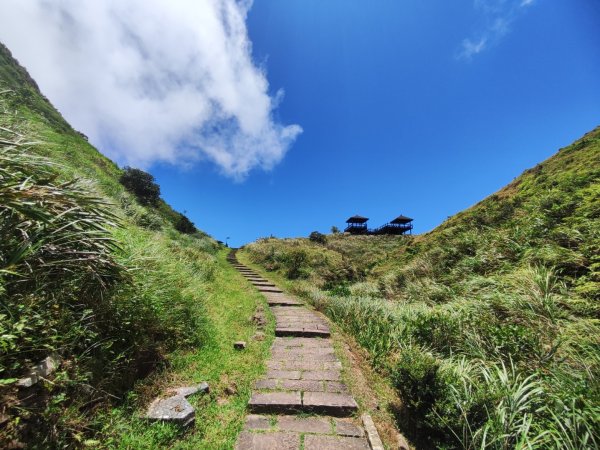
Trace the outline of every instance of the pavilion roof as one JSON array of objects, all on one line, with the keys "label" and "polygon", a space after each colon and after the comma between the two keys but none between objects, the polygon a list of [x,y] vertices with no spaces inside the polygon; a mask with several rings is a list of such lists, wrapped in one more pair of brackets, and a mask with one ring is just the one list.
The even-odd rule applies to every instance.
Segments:
[{"label": "pavilion roof", "polygon": [[390,223],[395,224],[405,224],[410,222],[414,220],[413,219],[403,215],[401,215],[399,216],[390,222]]},{"label": "pavilion roof", "polygon": [[369,220],[368,218],[357,215],[354,215],[347,220],[346,223],[365,223]]}]

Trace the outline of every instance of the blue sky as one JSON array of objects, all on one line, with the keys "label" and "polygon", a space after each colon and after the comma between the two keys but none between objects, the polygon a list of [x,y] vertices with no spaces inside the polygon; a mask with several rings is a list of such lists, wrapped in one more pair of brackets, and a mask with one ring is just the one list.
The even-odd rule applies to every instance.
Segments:
[{"label": "blue sky", "polygon": [[357,213],[371,218],[370,226],[380,225],[401,213],[415,218],[415,232],[428,232],[447,218],[493,193],[519,175],[600,124],[600,2],[593,0],[260,0],[253,1],[139,0],[84,3],[73,0],[56,2],[8,0],[0,17],[0,37],[37,80],[42,90],[74,126],[88,135],[97,148],[120,163],[141,166],[156,176],[165,199],[216,238],[237,246],[264,236],[306,236],[314,230],[328,233],[332,224],[342,228],[347,217]]},{"label": "blue sky", "polygon": [[[271,0],[256,0],[249,14],[248,25],[255,60],[266,68],[271,90],[285,89],[285,97],[276,112],[284,123],[299,123],[303,131],[280,164],[268,173],[255,171],[242,183],[235,183],[203,165],[185,172],[168,165],[153,168],[166,198],[193,219],[198,226],[220,239],[239,245],[270,234],[280,237],[305,236],[315,229],[327,233],[332,225],[343,226],[346,218],[356,212],[371,218],[371,226],[380,224],[402,213],[415,218],[415,232],[429,231],[448,217],[488,196],[525,170],[552,155],[555,151],[600,124],[600,4],[592,1],[537,1],[516,14],[502,35],[493,35],[486,12],[472,2],[425,1]],[[461,54],[465,39],[477,40],[491,33],[489,46],[469,58]]]}]

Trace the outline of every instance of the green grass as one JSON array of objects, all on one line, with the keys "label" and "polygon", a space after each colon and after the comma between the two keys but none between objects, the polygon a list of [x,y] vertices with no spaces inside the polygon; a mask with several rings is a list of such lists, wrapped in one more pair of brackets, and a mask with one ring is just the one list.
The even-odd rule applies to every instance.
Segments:
[{"label": "green grass", "polygon": [[405,405],[394,412],[400,428],[420,446],[446,448],[587,448],[599,444],[600,422],[599,347],[600,236],[600,127],[524,174],[502,190],[469,209],[449,219],[433,231],[421,236],[390,237],[330,235],[321,244],[305,239],[262,239],[245,247],[241,256],[269,271],[269,278],[286,278],[285,286],[323,311],[370,353],[371,363],[399,392]]},{"label": "green grass", "polygon": [[[34,81],[12,58],[6,48],[0,45],[0,196],[0,230],[2,234],[0,270],[0,413],[9,419],[0,429],[0,446],[22,444],[34,449],[82,446],[155,448],[168,441],[170,446],[231,447],[242,420],[251,380],[261,371],[267,342],[251,342],[247,352],[235,353],[231,347],[233,340],[248,339],[254,326],[247,320],[260,298],[223,260],[222,247],[201,231],[186,236],[173,228],[181,216],[161,199],[156,206],[143,206],[118,182],[122,171],[70,126],[40,92]],[[199,408],[196,430],[183,436],[173,427],[158,425],[150,427],[135,418],[141,407],[168,385],[206,379],[213,389],[209,397],[192,399]],[[31,365],[50,354],[58,354],[62,363],[52,378],[36,385],[33,401],[22,402],[14,383]],[[237,384],[237,393],[222,401],[216,402],[230,382]]]},{"label": "green grass", "polygon": [[[242,427],[252,383],[265,372],[265,361],[268,356],[273,334],[273,321],[271,315],[266,330],[267,340],[255,342],[252,338],[257,329],[251,318],[259,305],[268,310],[264,297],[254,290],[225,260],[227,250],[221,250],[218,260],[218,270],[204,303],[209,324],[207,331],[209,340],[200,349],[176,353],[171,356],[169,371],[157,375],[150,383],[138,386],[137,393],[143,392],[151,386],[163,388],[207,381],[210,386],[210,395],[198,395],[191,398],[191,402],[196,408],[196,423],[192,430],[182,433],[178,427],[158,423],[149,426],[147,422],[135,418],[140,415],[138,394],[130,394],[130,404],[112,411],[99,419],[104,428],[103,445],[116,448],[153,448],[157,447],[223,449],[232,448]],[[233,341],[244,340],[248,345],[244,351],[233,350]],[[232,396],[225,392],[228,387],[233,387],[235,392]],[[165,381],[157,382],[160,377],[166,377]]]}]

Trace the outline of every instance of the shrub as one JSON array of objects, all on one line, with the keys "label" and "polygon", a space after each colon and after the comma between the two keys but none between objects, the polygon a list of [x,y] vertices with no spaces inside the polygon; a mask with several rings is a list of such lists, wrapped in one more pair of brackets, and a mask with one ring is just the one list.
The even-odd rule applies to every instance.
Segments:
[{"label": "shrub", "polygon": [[305,275],[304,266],[307,259],[307,254],[304,250],[300,249],[293,249],[285,255],[283,260],[285,265],[287,269],[287,277],[290,279],[295,279],[300,278]]},{"label": "shrub", "polygon": [[125,167],[124,171],[119,180],[122,185],[129,191],[133,193],[141,204],[156,206],[160,197],[160,188],[152,175],[139,169],[129,167]]},{"label": "shrub", "polygon": [[197,230],[193,223],[189,219],[188,217],[183,214],[179,213],[179,217],[175,224],[175,229],[180,232],[186,234],[192,234],[197,231]]},{"label": "shrub", "polygon": [[309,239],[312,243],[313,242],[323,245],[327,244],[327,240],[326,235],[325,235],[317,231],[310,232]]}]

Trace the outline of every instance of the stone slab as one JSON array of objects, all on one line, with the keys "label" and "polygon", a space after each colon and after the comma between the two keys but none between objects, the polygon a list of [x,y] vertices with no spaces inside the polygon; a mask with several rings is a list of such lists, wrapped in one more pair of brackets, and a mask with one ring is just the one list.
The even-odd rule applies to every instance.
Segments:
[{"label": "stone slab", "polygon": [[350,416],[357,411],[358,406],[354,399],[349,395],[345,394],[318,392],[304,392],[303,399],[303,406],[305,410],[320,414],[326,414],[338,417]]},{"label": "stone slab", "polygon": [[267,298],[267,304],[270,306],[300,306],[304,305],[302,303],[295,300],[283,298],[281,299],[277,299]]},{"label": "stone slab", "polygon": [[323,330],[311,328],[302,328],[294,327],[296,328],[277,327],[275,331],[275,336],[296,336],[309,337],[313,336],[318,337],[329,337],[331,333],[327,330]]},{"label": "stone slab", "polygon": [[304,439],[304,450],[371,450],[366,440],[358,438],[348,437],[322,436],[320,435],[306,435]]},{"label": "stone slab", "polygon": [[173,422],[183,426],[189,426],[195,421],[195,413],[194,409],[187,400],[182,396],[176,395],[168,398],[159,398],[154,400],[149,406],[145,417],[150,420],[155,421]]},{"label": "stone slab", "polygon": [[199,392],[204,393],[209,393],[209,386],[207,382],[203,382],[197,385],[176,388],[172,388],[166,391],[170,394],[182,396],[187,398],[187,397],[195,394]]},{"label": "stone slab", "polygon": [[369,443],[372,450],[384,450],[384,447],[373,421],[369,414],[366,413],[362,415],[362,420],[363,424],[367,437]]},{"label": "stone slab", "polygon": [[277,427],[283,431],[291,431],[303,433],[314,433],[331,434],[332,426],[330,422],[327,418],[317,417],[311,417],[307,418],[292,416],[281,416],[277,422]]},{"label": "stone slab", "polygon": [[283,379],[298,380],[302,377],[300,371],[290,371],[282,370],[268,369],[266,377],[272,379]]},{"label": "stone slab", "polygon": [[254,389],[263,390],[274,390],[278,389],[278,380],[274,379],[261,379],[263,380],[258,380],[254,382]]},{"label": "stone slab", "polygon": [[250,414],[246,418],[245,429],[256,430],[269,430],[271,427],[270,420],[268,416]]},{"label": "stone slab", "polygon": [[279,388],[285,390],[301,391],[322,392],[325,390],[322,382],[309,380],[295,380],[283,379],[279,381]]},{"label": "stone slab", "polygon": [[364,429],[358,426],[348,419],[334,419],[335,427],[335,433],[342,436],[353,437],[365,437]]},{"label": "stone slab", "polygon": [[254,433],[246,431],[241,433],[236,444],[235,450],[298,450],[300,447],[300,435],[296,433],[283,432],[267,433]]},{"label": "stone slab", "polygon": [[340,380],[340,374],[339,370],[329,371],[322,370],[318,371],[306,371],[302,372],[301,379],[312,380],[335,381]]},{"label": "stone slab", "polygon": [[268,413],[272,414],[281,413],[291,413],[300,411],[302,407],[302,404],[300,392],[280,392],[258,393],[254,392],[249,402],[249,408],[252,413]]}]

